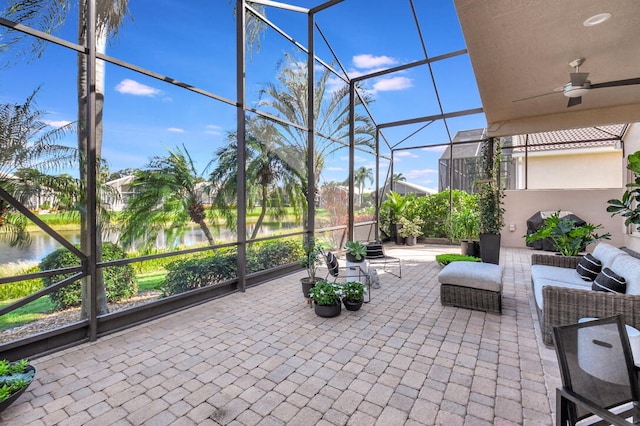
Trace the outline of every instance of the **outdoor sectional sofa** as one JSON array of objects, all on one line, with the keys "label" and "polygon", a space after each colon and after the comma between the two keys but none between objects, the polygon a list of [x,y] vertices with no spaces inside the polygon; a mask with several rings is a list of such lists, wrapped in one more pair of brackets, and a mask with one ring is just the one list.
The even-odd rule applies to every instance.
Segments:
[{"label": "outdoor sectional sofa", "polygon": [[625,248],[619,249],[607,243],[600,242],[594,249],[592,255],[602,263],[602,268],[607,267],[626,280],[626,293],[621,294],[605,291],[592,290],[593,281],[584,281],[575,269],[582,256],[568,257],[550,254],[533,254],[531,261],[531,274],[532,286],[543,342],[547,345],[553,345],[552,331],[555,326],[577,323],[579,319],[592,317],[599,318],[622,314],[627,325],[640,329],[640,254]]}]

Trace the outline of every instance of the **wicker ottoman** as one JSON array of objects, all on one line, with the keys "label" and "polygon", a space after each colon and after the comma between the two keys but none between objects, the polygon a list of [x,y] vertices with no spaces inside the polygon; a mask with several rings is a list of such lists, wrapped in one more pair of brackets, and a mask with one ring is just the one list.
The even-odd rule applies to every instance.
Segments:
[{"label": "wicker ottoman", "polygon": [[495,264],[463,261],[450,262],[443,268],[438,275],[440,286],[441,304],[445,306],[452,306],[492,312],[501,313],[502,309],[502,285],[503,267]]}]

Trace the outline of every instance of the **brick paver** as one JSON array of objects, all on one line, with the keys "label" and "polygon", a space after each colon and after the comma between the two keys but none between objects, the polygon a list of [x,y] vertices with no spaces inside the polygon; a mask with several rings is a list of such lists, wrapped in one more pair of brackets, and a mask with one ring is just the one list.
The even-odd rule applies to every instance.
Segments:
[{"label": "brick paver", "polygon": [[252,288],[77,347],[32,360],[38,371],[36,380],[20,399],[0,415],[2,425],[55,424],[191,425],[196,424],[265,425],[341,425],[522,424],[551,425],[559,377],[554,351],[543,346],[531,297],[529,268],[531,251],[526,249],[503,249],[501,263],[505,267],[502,315],[442,306],[439,300],[435,254],[460,250],[453,246],[430,246],[399,247],[389,245],[388,254],[403,258],[403,279],[379,271],[381,288],[373,290],[371,301],[356,312],[344,311],[338,318],[318,318],[302,298],[298,273]]}]

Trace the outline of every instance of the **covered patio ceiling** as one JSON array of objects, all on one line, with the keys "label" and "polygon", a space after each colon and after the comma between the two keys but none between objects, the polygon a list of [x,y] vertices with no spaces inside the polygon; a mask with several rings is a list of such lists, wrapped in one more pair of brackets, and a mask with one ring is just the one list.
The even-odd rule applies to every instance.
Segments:
[{"label": "covered patio ceiling", "polygon": [[[605,2],[598,0],[529,0],[525,1],[503,0],[454,0],[471,59],[488,125],[488,136],[512,135],[599,125],[640,121],[640,84],[592,89],[585,94],[580,105],[568,107],[568,97],[563,96],[562,86],[569,81],[569,73],[575,71],[568,63],[579,58],[585,58],[579,72],[589,72],[588,79],[594,84],[640,77],[640,2],[636,0],[620,0]],[[588,27],[583,24],[588,18],[601,13],[611,13],[610,20],[598,25]]]}]

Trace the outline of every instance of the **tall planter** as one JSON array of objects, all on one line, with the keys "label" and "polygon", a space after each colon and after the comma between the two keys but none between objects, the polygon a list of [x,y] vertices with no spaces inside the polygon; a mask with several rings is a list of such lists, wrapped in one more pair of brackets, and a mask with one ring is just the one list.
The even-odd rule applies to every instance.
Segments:
[{"label": "tall planter", "polygon": [[500,250],[501,234],[480,234],[480,249],[482,262],[486,263],[499,264],[500,254]]},{"label": "tall planter", "polygon": [[480,257],[480,244],[478,240],[461,240],[461,254],[463,255],[476,257]]}]

